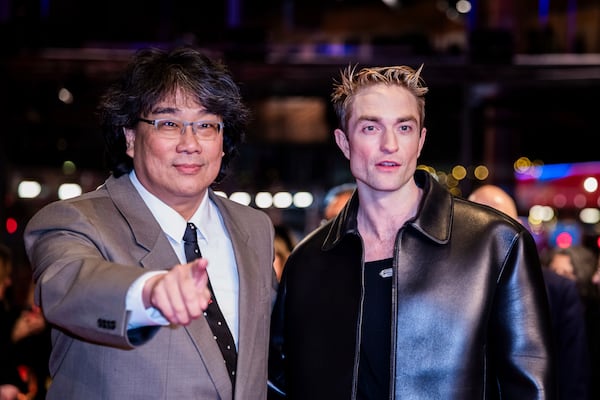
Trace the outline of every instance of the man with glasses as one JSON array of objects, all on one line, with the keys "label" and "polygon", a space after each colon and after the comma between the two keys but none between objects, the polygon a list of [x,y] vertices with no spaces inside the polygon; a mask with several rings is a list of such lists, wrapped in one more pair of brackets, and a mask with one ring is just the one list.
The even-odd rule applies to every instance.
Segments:
[{"label": "man with glasses", "polygon": [[47,399],[262,399],[266,398],[269,317],[277,283],[272,269],[274,229],[267,214],[216,195],[210,187],[221,180],[243,137],[248,115],[237,87],[225,66],[188,47],[167,52],[155,49],[139,50],[119,82],[112,86],[103,97],[99,109],[111,175],[99,189],[79,197],[50,204],[38,212],[26,227],[25,240],[36,284],[36,300],[53,329],[53,346],[50,364],[52,379]]}]

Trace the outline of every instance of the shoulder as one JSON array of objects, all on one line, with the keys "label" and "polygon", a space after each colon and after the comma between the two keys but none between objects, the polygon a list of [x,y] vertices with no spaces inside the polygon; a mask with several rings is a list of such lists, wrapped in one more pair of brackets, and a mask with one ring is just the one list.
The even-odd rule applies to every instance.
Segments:
[{"label": "shoulder", "polygon": [[270,222],[270,218],[265,212],[237,202],[216,194],[212,190],[209,193],[210,198],[224,215],[229,215],[236,218],[241,218],[247,221],[254,221],[260,223]]},{"label": "shoulder", "polygon": [[68,199],[54,201],[45,205],[34,214],[28,225],[34,225],[43,221],[62,221],[68,224],[70,219],[75,218],[79,218],[83,215],[87,215],[99,213],[107,207],[100,204],[107,200],[106,204],[112,204],[105,190],[101,187],[94,191],[82,194],[82,195]]},{"label": "shoulder", "polygon": [[212,200],[218,209],[224,222],[231,235],[238,235],[247,236],[254,240],[274,242],[274,227],[271,218],[265,212],[220,196],[211,191],[209,195]]},{"label": "shoulder", "polygon": [[349,232],[342,231],[342,224],[334,219],[332,219],[311,231],[302,238],[299,241],[294,248],[292,253],[296,253],[296,256],[300,255],[312,257],[319,257],[326,252],[328,252],[333,249],[344,252],[348,247],[344,245],[348,239]]},{"label": "shoulder", "polygon": [[419,212],[412,224],[415,228],[438,243],[448,243],[452,238],[462,240],[473,240],[478,241],[483,238],[493,237],[511,241],[517,236],[528,235],[529,231],[518,221],[490,207],[453,195],[432,178],[427,177],[427,173],[421,173],[419,186],[423,188],[424,193]]},{"label": "shoulder", "polygon": [[489,228],[497,226],[513,230],[517,232],[527,231],[526,227],[519,221],[492,207],[462,198],[456,197],[454,199],[454,212],[456,217],[463,221],[465,220],[472,224],[480,225]]},{"label": "shoulder", "polygon": [[152,218],[150,211],[145,207],[143,201],[127,177],[115,179],[111,177],[103,184],[94,190],[69,199],[55,201],[46,205],[36,212],[26,225],[24,234],[26,239],[31,239],[48,232],[59,231],[82,234],[86,236],[100,235],[100,232],[111,232],[126,231],[131,229],[131,225],[141,225],[147,227],[148,220]]},{"label": "shoulder", "polygon": [[490,244],[494,243],[495,245],[505,249],[513,248],[517,249],[523,246],[529,249],[528,252],[537,254],[537,248],[532,234],[521,222],[491,207],[460,198],[455,198],[453,229],[456,233],[460,233],[477,241],[484,241]]}]

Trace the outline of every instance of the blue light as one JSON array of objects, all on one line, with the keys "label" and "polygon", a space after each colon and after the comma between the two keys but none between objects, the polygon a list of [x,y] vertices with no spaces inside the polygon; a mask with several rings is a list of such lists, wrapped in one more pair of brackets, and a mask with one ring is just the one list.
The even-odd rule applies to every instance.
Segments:
[{"label": "blue light", "polygon": [[570,176],[573,165],[572,163],[566,163],[562,164],[550,164],[541,166],[535,168],[540,168],[541,172],[538,179],[542,181],[546,180],[550,180],[564,178]]},{"label": "blue light", "polygon": [[550,0],[539,0],[538,7],[538,16],[540,23],[542,26],[547,24],[548,20],[549,11],[550,5]]},{"label": "blue light", "polygon": [[50,0],[40,0],[40,13],[42,17],[44,19],[49,17],[50,11]]}]

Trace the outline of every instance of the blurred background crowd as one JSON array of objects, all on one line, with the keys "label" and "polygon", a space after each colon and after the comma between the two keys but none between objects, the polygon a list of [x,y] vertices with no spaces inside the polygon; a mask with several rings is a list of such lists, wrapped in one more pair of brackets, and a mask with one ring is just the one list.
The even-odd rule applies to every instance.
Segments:
[{"label": "blurred background crowd", "polygon": [[[424,65],[423,76],[431,91],[427,96],[427,142],[419,163],[456,195],[466,197],[483,182],[499,185],[515,199],[519,218],[534,234],[545,263],[576,282],[586,302],[598,303],[598,265],[600,226],[600,167],[596,138],[600,125],[596,107],[600,98],[600,2],[595,0],[541,0],[524,2],[515,0],[289,0],[197,2],[163,0],[83,2],[71,0],[0,0],[0,117],[4,129],[0,136],[0,241],[9,249],[12,268],[0,275],[0,298],[7,315],[2,338],[14,344],[12,329],[27,317],[33,336],[43,338],[45,330],[30,299],[30,272],[23,249],[22,232],[27,221],[43,204],[93,189],[106,179],[101,138],[94,113],[99,94],[120,71],[133,51],[144,46],[171,47],[181,43],[192,44],[226,61],[254,114],[246,142],[229,178],[217,188],[225,195],[266,211],[286,240],[279,252],[284,259],[291,246],[322,222],[334,188],[351,182],[348,165],[333,143],[334,115],[328,103],[334,76],[347,65]],[[559,268],[554,256],[570,258],[573,267]],[[587,257],[572,256],[573,249],[583,249]],[[38,366],[29,366],[43,376]]]}]

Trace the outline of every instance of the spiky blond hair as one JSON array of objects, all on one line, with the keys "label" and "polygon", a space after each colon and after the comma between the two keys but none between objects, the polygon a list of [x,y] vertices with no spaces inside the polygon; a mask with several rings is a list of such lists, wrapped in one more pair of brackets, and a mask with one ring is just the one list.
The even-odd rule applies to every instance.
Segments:
[{"label": "spiky blond hair", "polygon": [[421,76],[421,72],[423,68],[423,63],[417,70],[407,66],[394,66],[363,68],[357,71],[357,67],[350,65],[340,72],[341,81],[334,81],[334,88],[331,97],[334,110],[337,116],[342,130],[346,131],[348,121],[350,117],[350,112],[354,98],[357,92],[366,87],[376,84],[397,85],[405,88],[416,97],[419,110],[420,119],[419,124],[422,128],[425,117],[425,95],[428,91],[424,81]]}]

